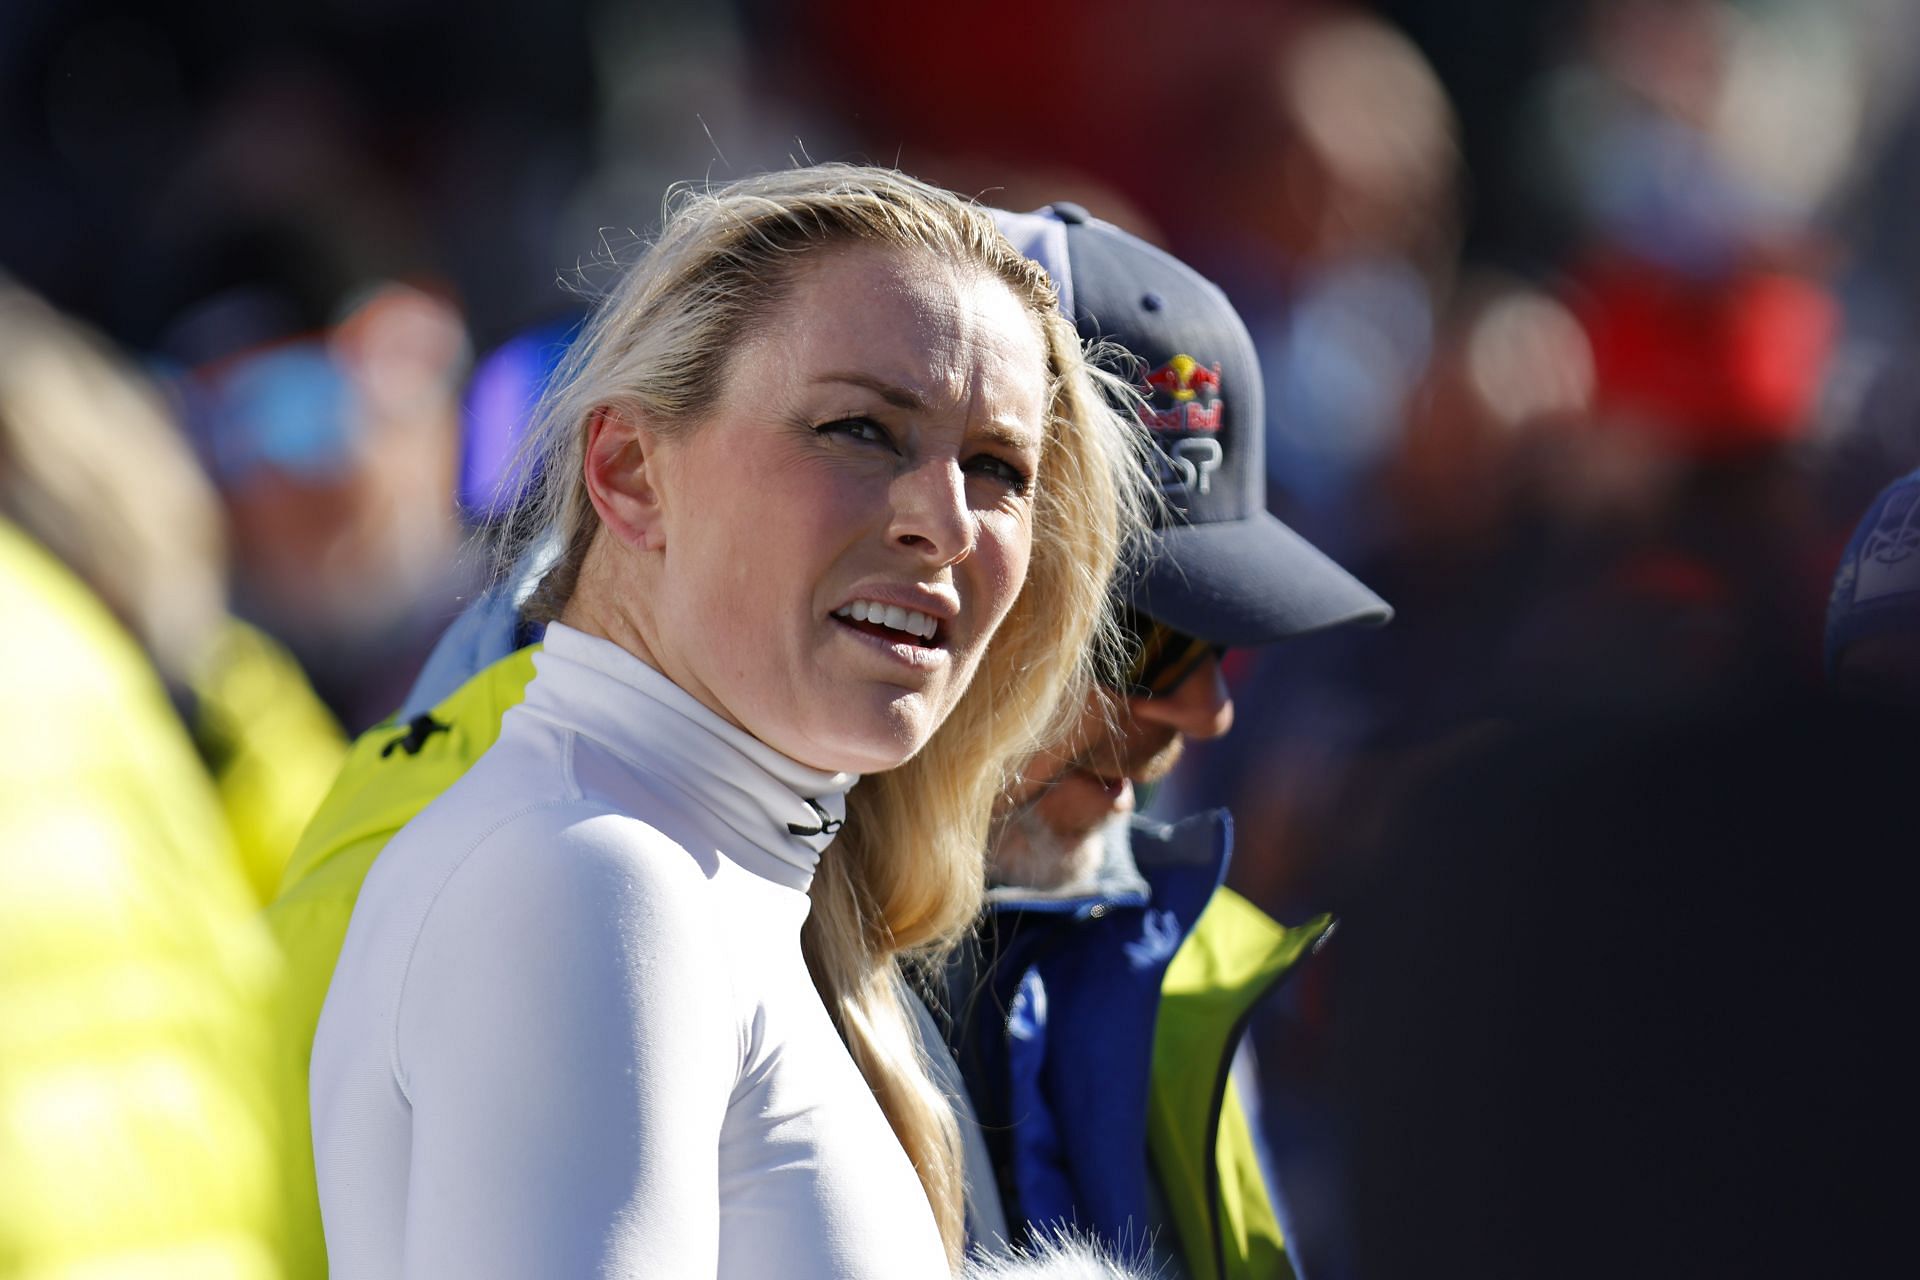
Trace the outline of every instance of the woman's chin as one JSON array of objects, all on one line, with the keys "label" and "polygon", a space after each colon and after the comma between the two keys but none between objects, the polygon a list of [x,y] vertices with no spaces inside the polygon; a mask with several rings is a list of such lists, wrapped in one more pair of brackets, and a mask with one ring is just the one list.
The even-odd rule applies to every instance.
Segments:
[{"label": "woman's chin", "polygon": [[828,772],[875,774],[897,768],[913,757],[928,741],[935,727],[921,698],[912,695],[874,698],[872,706],[862,707],[860,697],[849,698],[831,717],[822,717],[787,754],[811,767]]},{"label": "woman's chin", "polygon": [[842,772],[866,775],[882,773],[898,767],[912,758],[925,742],[917,740],[905,744],[895,741],[850,741],[839,739],[810,750],[806,756],[795,756],[803,763],[825,772]]}]

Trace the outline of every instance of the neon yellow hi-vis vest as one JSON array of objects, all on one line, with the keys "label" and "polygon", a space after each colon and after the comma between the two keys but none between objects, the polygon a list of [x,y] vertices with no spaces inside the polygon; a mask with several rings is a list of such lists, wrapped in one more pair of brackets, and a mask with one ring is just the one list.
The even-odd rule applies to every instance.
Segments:
[{"label": "neon yellow hi-vis vest", "polygon": [[538,646],[518,651],[481,671],[431,712],[407,725],[384,724],[366,732],[352,745],[340,773],[296,847],[266,918],[284,958],[286,977],[274,1024],[274,1088],[286,1138],[282,1145],[286,1230],[285,1274],[292,1280],[327,1275],[309,1122],[308,1069],[315,1030],[357,897],[371,864],[395,833],[459,778],[497,739],[505,712],[518,703],[534,673],[532,657]]},{"label": "neon yellow hi-vis vest", "polygon": [[1299,964],[1333,925],[1328,915],[1291,928],[1280,926],[1240,895],[1223,887],[1216,891],[1164,975],[1155,1029],[1148,1114],[1149,1149],[1160,1177],[1192,1280],[1291,1280],[1295,1276],[1237,1089],[1222,1071],[1252,1010],[1262,996]]},{"label": "neon yellow hi-vis vest", "polygon": [[232,849],[217,797],[158,678],[120,625],[65,567],[12,526],[0,520],[0,804],[0,1275],[17,1280],[270,1280],[275,1274],[277,1194],[273,1115],[266,1093],[266,1028],[277,962]]},{"label": "neon yellow hi-vis vest", "polygon": [[343,733],[291,654],[274,639],[239,619],[229,618],[190,677],[195,704],[192,733],[214,782],[242,868],[260,906],[272,900],[296,843],[339,771],[348,748]]}]

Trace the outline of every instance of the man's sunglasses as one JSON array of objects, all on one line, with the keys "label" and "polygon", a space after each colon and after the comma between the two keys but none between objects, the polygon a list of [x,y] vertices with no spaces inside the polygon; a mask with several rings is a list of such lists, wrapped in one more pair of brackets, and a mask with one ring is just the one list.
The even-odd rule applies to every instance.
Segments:
[{"label": "man's sunglasses", "polygon": [[1132,697],[1155,697],[1169,695],[1209,657],[1224,655],[1226,646],[1203,641],[1136,613],[1128,612],[1122,623],[1131,662],[1115,687]]}]

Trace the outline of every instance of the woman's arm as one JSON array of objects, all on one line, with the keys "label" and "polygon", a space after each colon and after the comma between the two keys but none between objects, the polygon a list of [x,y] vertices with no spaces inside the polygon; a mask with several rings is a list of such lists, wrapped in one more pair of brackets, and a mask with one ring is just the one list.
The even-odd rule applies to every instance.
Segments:
[{"label": "woman's arm", "polygon": [[617,816],[571,819],[565,809],[521,818],[489,839],[454,873],[427,916],[403,988],[395,1045],[396,1078],[414,1108],[404,1275],[486,1277],[714,1274],[718,1233],[717,1166],[720,1131],[739,1064],[738,1022],[709,917],[707,888],[689,854],[640,824]]}]

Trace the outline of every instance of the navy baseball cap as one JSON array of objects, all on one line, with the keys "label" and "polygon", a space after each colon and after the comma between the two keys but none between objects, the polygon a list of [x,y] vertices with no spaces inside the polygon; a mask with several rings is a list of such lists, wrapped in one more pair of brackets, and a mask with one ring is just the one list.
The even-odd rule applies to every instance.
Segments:
[{"label": "navy baseball cap", "polygon": [[1143,384],[1145,426],[1154,446],[1151,457],[1166,510],[1156,521],[1151,552],[1124,572],[1122,588],[1133,608],[1159,622],[1210,643],[1232,646],[1259,644],[1348,624],[1381,625],[1393,616],[1388,603],[1265,509],[1264,389],[1250,335],[1222,291],[1181,261],[1073,204],[1062,202],[1031,214],[995,213],[1000,229],[1016,247],[1046,269],[1083,340],[1113,342],[1141,361],[1139,369],[1113,370]]}]

